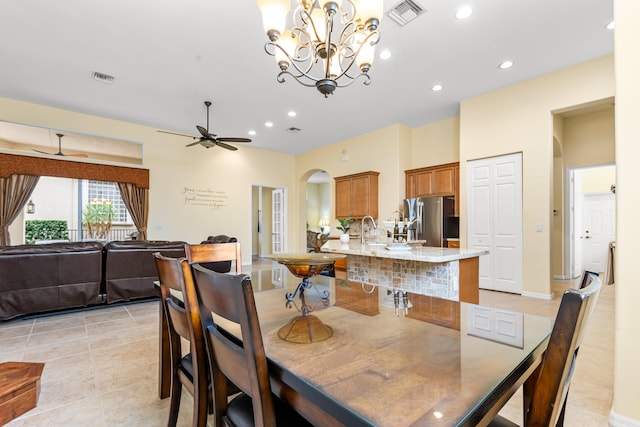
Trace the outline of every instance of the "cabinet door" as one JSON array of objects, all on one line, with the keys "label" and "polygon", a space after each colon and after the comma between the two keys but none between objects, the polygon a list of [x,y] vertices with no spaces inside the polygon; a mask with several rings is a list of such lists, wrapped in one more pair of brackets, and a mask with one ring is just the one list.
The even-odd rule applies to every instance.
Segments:
[{"label": "cabinet door", "polygon": [[459,218],[460,214],[460,169],[459,165],[454,167],[454,216]]},{"label": "cabinet door", "polygon": [[415,177],[416,185],[416,197],[428,196],[432,195],[432,181],[433,171],[422,171],[416,173],[416,179]]},{"label": "cabinet door", "polygon": [[432,195],[454,195],[454,172],[453,167],[445,167],[447,168],[437,169],[433,170],[432,185]]},{"label": "cabinet door", "polygon": [[350,196],[351,200],[351,216],[358,218],[370,214],[370,205],[371,207],[370,199],[371,195],[370,180],[370,176],[362,176],[360,177],[355,177],[351,179],[351,192]]},{"label": "cabinet door", "polygon": [[345,179],[343,180],[336,180],[336,218],[342,218],[351,216],[351,200],[350,202],[351,194],[351,179]]},{"label": "cabinet door", "polygon": [[405,197],[408,198],[413,198],[417,197],[416,184],[416,173],[405,173]]}]

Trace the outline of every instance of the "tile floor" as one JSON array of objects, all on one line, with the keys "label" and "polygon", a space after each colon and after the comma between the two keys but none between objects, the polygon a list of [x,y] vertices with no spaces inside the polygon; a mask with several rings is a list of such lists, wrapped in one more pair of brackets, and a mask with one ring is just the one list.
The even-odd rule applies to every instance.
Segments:
[{"label": "tile floor", "polygon": [[[166,426],[169,401],[157,398],[158,320],[158,305],[156,301],[144,302],[0,323],[0,361],[37,361],[46,363],[41,383],[41,392],[38,406],[12,422],[6,427],[71,426],[113,427],[118,426]],[[606,426],[611,405],[613,392],[614,287],[605,287],[602,292],[580,353],[570,392],[565,426]],[[560,299],[547,301],[488,291],[481,291],[481,304],[502,307],[554,318]],[[179,426],[190,426],[191,400],[189,393],[184,392]],[[517,422],[521,422],[519,401],[516,396],[503,410],[504,415]],[[572,283],[556,281],[553,286],[558,295]]]}]

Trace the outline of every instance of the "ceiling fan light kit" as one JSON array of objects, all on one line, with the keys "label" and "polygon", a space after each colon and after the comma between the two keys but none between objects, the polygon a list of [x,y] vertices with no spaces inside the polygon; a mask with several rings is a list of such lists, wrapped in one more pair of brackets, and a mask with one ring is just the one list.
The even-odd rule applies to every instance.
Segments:
[{"label": "ceiling fan light kit", "polygon": [[371,82],[369,74],[374,56],[374,49],[380,38],[378,28],[383,12],[383,0],[298,0],[292,14],[293,25],[291,29],[285,29],[290,5],[290,0],[257,0],[258,6],[262,12],[264,28],[269,40],[265,43],[265,51],[276,58],[280,71],[276,79],[282,84],[288,74],[305,87],[315,87],[326,97],[334,92],[336,88],[349,86],[357,79],[361,78],[366,86]]}]

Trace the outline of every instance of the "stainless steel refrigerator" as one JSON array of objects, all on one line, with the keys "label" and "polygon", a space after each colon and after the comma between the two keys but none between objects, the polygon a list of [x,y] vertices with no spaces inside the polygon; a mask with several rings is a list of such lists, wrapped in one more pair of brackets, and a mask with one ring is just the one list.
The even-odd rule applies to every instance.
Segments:
[{"label": "stainless steel refrigerator", "polygon": [[430,197],[407,199],[403,200],[403,217],[409,221],[408,232],[408,240],[414,240],[423,241],[426,246],[442,247],[446,246],[446,238],[459,238],[459,219],[454,216],[454,198],[450,196],[444,197]]}]

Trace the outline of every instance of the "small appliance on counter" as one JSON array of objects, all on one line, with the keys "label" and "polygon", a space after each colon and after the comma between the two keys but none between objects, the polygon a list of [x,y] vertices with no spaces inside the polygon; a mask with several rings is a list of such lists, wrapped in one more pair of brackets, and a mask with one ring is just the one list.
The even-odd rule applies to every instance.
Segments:
[{"label": "small appliance on counter", "polygon": [[425,246],[440,247],[445,247],[448,238],[459,238],[459,218],[454,216],[454,197],[450,196],[437,196],[435,197],[429,197],[406,199],[403,202],[403,211],[404,217],[408,222],[408,241],[414,240],[423,241]]}]

